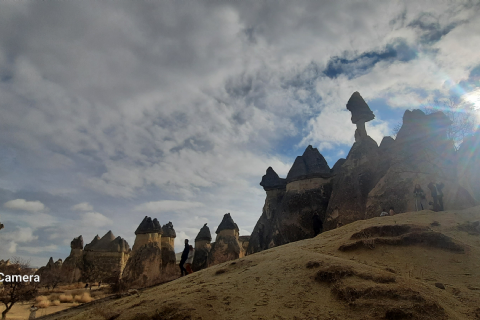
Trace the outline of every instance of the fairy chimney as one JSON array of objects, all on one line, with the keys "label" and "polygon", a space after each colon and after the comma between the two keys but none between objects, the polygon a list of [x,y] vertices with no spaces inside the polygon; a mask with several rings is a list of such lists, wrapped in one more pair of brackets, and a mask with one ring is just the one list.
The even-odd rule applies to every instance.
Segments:
[{"label": "fairy chimney", "polygon": [[365,127],[365,123],[374,119],[375,117],[373,113],[367,104],[362,97],[359,92],[354,92],[350,98],[346,106],[347,108],[352,114],[351,120],[353,124],[356,124],[357,128],[355,132],[355,141],[359,141],[359,139],[366,137],[367,133]]},{"label": "fairy chimney", "polygon": [[157,219],[155,217],[152,221],[151,217],[146,216],[142,221],[138,227],[135,232],[136,237],[135,242],[133,246],[132,251],[134,251],[146,244],[154,242],[160,245],[162,236],[162,229]]},{"label": "fairy chimney", "polygon": [[197,271],[208,267],[208,261],[210,253],[211,247],[211,241],[212,239],[210,230],[206,223],[200,230],[195,240],[195,253],[192,266],[193,270]]}]

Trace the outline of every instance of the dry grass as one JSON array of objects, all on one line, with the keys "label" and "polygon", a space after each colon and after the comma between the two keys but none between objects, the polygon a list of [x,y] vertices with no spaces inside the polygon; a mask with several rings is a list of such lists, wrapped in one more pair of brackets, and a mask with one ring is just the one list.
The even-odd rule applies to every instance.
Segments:
[{"label": "dry grass", "polygon": [[38,303],[42,301],[49,300],[46,296],[40,295],[42,296],[37,296],[35,299],[36,302]]},{"label": "dry grass", "polygon": [[65,303],[69,303],[73,302],[74,299],[72,295],[68,294],[61,294],[59,297],[60,302]]},{"label": "dry grass", "polygon": [[85,292],[81,295],[75,295],[74,300],[76,301],[74,302],[88,303],[92,301],[93,300],[89,293],[87,292]]},{"label": "dry grass", "polygon": [[227,270],[225,269],[220,269],[216,271],[215,274],[215,275],[219,275],[227,272]]},{"label": "dry grass", "polygon": [[50,303],[55,306],[58,306],[62,303],[58,300],[54,300]]},{"label": "dry grass", "polygon": [[45,308],[49,307],[51,303],[50,302],[49,300],[42,300],[40,301],[35,305],[39,308]]}]

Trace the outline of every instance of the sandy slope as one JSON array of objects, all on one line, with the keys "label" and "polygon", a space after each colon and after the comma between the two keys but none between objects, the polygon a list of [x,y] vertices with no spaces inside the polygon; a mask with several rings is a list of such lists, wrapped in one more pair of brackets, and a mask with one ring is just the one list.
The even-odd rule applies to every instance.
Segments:
[{"label": "sandy slope", "polygon": [[[401,214],[391,217],[382,217],[356,222],[322,234],[315,238],[286,245],[215,266],[163,285],[145,290],[138,296],[129,296],[67,313],[45,317],[52,319],[274,319],[480,319],[480,235],[458,229],[480,219],[480,206],[466,210],[437,213],[429,211]],[[435,283],[442,283],[446,289],[436,288]]]}]

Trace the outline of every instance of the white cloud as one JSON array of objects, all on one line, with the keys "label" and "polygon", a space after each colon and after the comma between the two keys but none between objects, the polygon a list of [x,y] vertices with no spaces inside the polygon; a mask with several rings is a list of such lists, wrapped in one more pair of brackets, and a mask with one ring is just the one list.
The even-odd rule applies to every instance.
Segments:
[{"label": "white cloud", "polygon": [[134,211],[149,213],[160,213],[168,211],[178,211],[187,210],[204,206],[204,204],[200,202],[177,201],[171,200],[163,200],[161,201],[155,201],[144,203],[135,207]]},{"label": "white cloud", "polygon": [[31,254],[36,254],[44,252],[54,252],[58,250],[58,246],[56,245],[49,245],[45,246],[38,246],[32,247],[22,246],[17,249],[19,249],[27,252]]},{"label": "white cloud", "polygon": [[16,253],[17,247],[17,243],[14,241],[10,241],[8,245],[8,252],[11,253]]},{"label": "white cloud", "polygon": [[46,208],[44,204],[39,201],[27,201],[24,199],[14,199],[16,200],[11,200],[6,202],[3,206],[6,208],[16,210],[20,210],[34,212],[42,211],[46,210]]},{"label": "white cloud", "polygon": [[87,202],[84,202],[77,204],[71,207],[71,210],[78,211],[91,211],[93,210],[93,206],[92,206]]},{"label": "white cloud", "polygon": [[82,214],[81,215],[81,222],[84,227],[100,228],[102,227],[111,226],[114,222],[109,218],[100,213],[96,212],[87,212]]}]

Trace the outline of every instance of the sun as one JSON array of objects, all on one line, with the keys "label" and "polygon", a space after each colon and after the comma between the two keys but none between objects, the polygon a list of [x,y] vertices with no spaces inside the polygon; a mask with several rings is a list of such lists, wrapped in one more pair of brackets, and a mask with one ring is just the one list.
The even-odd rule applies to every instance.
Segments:
[{"label": "sun", "polygon": [[463,102],[472,106],[475,111],[476,118],[476,122],[480,124],[480,88],[476,88],[476,89],[470,92],[463,95],[462,98]]}]

